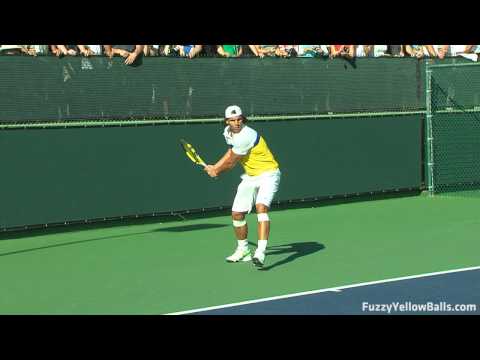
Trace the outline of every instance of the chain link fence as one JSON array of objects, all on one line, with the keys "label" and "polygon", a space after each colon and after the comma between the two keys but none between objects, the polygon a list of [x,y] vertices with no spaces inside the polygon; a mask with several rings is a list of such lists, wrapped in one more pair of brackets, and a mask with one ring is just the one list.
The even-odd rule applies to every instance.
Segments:
[{"label": "chain link fence", "polygon": [[480,194],[480,140],[480,64],[457,64],[427,65],[427,129],[427,148],[429,168],[429,189],[431,193],[447,193]]}]

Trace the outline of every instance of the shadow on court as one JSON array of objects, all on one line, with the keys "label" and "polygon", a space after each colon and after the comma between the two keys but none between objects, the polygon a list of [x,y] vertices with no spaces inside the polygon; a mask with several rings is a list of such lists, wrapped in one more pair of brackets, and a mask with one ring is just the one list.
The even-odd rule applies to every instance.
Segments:
[{"label": "shadow on court", "polygon": [[41,250],[58,247],[73,245],[88,242],[102,240],[117,237],[122,237],[117,235],[118,236],[114,236],[99,238],[82,240],[64,243],[62,243],[50,245],[40,247],[18,250],[4,253],[0,253],[0,257],[5,256],[31,252]]},{"label": "shadow on court", "polygon": [[162,228],[154,230],[154,231],[163,232],[180,232],[191,231],[204,230],[217,228],[226,227],[230,226],[231,225],[219,224],[193,224],[195,225],[173,226],[175,227]]},{"label": "shadow on court", "polygon": [[132,233],[122,235],[118,235],[108,236],[90,239],[80,240],[62,243],[54,244],[40,247],[18,250],[4,253],[0,253],[0,257],[4,256],[17,254],[24,253],[41,250],[52,248],[59,247],[74,245],[89,242],[118,238],[127,237],[131,237],[137,235],[147,234],[153,231],[146,231],[148,232]]},{"label": "shadow on court", "polygon": [[[268,257],[273,255],[290,254],[289,256],[277,262],[259,269],[263,271],[267,271],[278,266],[284,265],[297,259],[304,256],[310,255],[314,253],[324,249],[325,247],[324,245],[316,242],[305,242],[293,243],[284,245],[268,246],[266,253],[267,257],[267,265],[268,263]],[[257,245],[250,242],[251,245]]]},{"label": "shadow on court", "polygon": [[[0,241],[4,240],[8,240],[28,238],[39,236],[51,235],[76,232],[86,230],[105,229],[129,226],[138,226],[152,224],[164,224],[188,220],[195,220],[221,216],[230,216],[230,210],[213,210],[209,213],[193,213],[179,217],[179,214],[161,215],[154,217],[145,217],[122,219],[116,219],[100,220],[96,221],[92,220],[88,223],[83,222],[67,224],[52,224],[47,228],[43,226],[34,227],[27,229],[16,229],[3,232],[0,232]],[[220,225],[215,226],[220,227]]]},{"label": "shadow on court", "polygon": [[13,251],[4,253],[0,253],[0,257],[5,256],[47,249],[52,248],[74,245],[89,242],[105,240],[118,238],[129,237],[135,237],[133,236],[148,234],[153,232],[166,231],[178,232],[185,231],[189,231],[202,230],[230,226],[223,224],[195,224],[197,225],[175,226],[177,227],[163,228],[141,232],[133,233],[129,233],[121,235],[115,235],[74,241],[43,246],[41,247],[31,248]]}]

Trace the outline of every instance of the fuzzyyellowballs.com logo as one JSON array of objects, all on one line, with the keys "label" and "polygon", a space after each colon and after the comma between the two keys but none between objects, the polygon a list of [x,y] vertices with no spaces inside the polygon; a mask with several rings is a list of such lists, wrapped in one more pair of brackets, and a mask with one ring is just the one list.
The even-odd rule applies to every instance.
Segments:
[{"label": "fuzzyyellowballs.com logo", "polygon": [[382,312],[390,314],[394,312],[477,312],[477,304],[452,304],[445,302],[429,302],[420,304],[409,302],[394,302],[387,304],[374,304],[366,302],[362,302],[362,312]]}]

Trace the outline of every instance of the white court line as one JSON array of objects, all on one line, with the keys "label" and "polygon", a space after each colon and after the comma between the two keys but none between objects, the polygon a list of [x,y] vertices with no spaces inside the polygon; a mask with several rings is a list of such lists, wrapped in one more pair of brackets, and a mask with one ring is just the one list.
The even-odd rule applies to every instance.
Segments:
[{"label": "white court line", "polygon": [[428,273],[417,275],[407,276],[388,279],[354,284],[351,285],[341,286],[310,291],[296,293],[278,296],[264,298],[253,300],[234,303],[216,306],[195,309],[184,311],[164,314],[167,315],[182,315],[205,311],[251,304],[262,302],[285,299],[300,296],[316,294],[329,291],[340,292],[345,289],[358,287],[404,280],[420,278],[451,273],[475,270],[480,270],[480,265],[475,267],[462,268],[458,269]]}]

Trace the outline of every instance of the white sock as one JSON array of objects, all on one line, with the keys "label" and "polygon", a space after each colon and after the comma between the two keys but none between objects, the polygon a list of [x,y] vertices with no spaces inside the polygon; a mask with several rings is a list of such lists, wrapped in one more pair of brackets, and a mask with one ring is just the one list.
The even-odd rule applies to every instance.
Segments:
[{"label": "white sock", "polygon": [[267,245],[267,240],[258,240],[258,244],[257,251],[265,252]]},{"label": "white sock", "polygon": [[245,240],[237,240],[238,244],[238,247],[243,248],[249,247],[248,246],[248,239],[243,239]]}]

